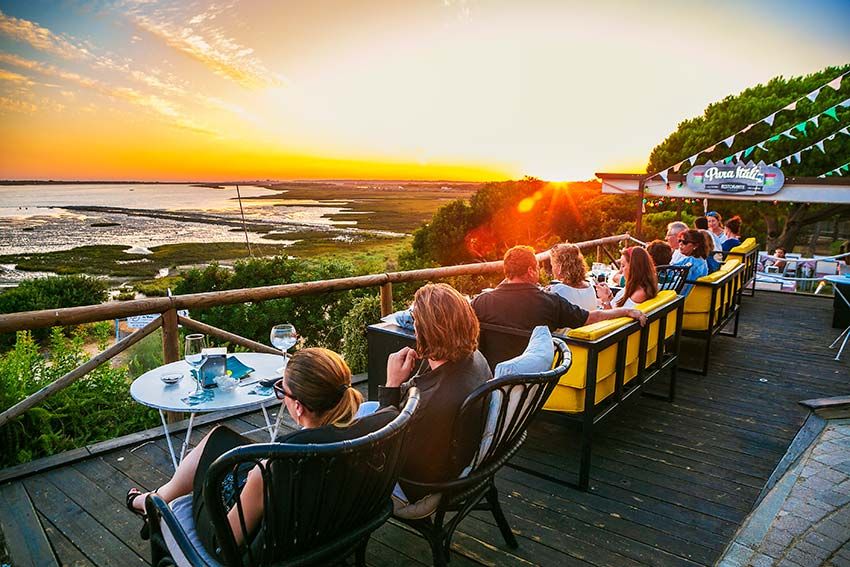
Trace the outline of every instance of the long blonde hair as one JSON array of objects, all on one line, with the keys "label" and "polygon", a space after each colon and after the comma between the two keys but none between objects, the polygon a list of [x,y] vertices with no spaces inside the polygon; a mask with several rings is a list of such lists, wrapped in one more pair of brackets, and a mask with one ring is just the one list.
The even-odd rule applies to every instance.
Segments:
[{"label": "long blonde hair", "polygon": [[291,393],[304,407],[314,413],[320,426],[331,424],[339,426],[348,425],[353,419],[363,400],[362,394],[351,386],[351,370],[339,354],[325,348],[305,348],[292,355],[285,369],[285,382]]}]

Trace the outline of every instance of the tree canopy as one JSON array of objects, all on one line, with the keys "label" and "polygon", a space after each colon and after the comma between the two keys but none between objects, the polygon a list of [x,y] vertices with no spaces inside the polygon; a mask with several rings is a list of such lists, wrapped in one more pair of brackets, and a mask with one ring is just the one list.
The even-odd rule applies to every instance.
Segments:
[{"label": "tree canopy", "polygon": [[[807,76],[790,78],[776,77],[765,84],[752,87],[708,106],[703,115],[680,122],[676,130],[652,150],[647,166],[647,173],[655,173],[685,160],[679,173],[686,173],[691,167],[687,158],[716,143],[714,151],[700,154],[696,165],[709,160],[718,161],[797,126],[792,132],[796,139],[783,136],[765,146],[765,151],[757,147],[746,159],[770,164],[788,156],[850,125],[850,106],[843,107],[839,104],[850,97],[850,76],[844,78],[839,91],[825,86],[814,101],[804,98],[796,105],[796,110],[778,112],[772,126],[759,121],[829,82],[850,69],[849,65],[830,67]],[[740,214],[752,229],[765,234],[770,248],[781,245],[789,249],[793,247],[802,227],[816,222],[836,218],[850,218],[850,206],[728,201],[711,205],[725,215]],[[781,166],[786,177],[819,176],[850,161],[850,136],[837,134],[834,139],[826,142],[824,153],[815,148],[801,154],[800,164],[794,160]],[[736,136],[731,148],[720,141],[754,123],[754,127]],[[817,124],[807,119],[817,117]],[[835,107],[828,115],[822,113]]]}]

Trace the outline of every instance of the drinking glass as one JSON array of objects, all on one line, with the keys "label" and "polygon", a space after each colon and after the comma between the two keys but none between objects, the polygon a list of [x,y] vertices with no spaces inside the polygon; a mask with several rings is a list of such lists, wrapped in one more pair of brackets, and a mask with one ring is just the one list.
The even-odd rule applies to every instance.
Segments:
[{"label": "drinking glass", "polygon": [[206,345],[205,335],[201,334],[190,334],[185,337],[184,346],[184,358],[191,368],[191,373],[196,382],[196,387],[195,394],[202,391],[198,369],[203,364],[204,356],[202,352]]},{"label": "drinking glass", "polygon": [[272,327],[270,334],[270,340],[272,345],[282,351],[284,359],[284,366],[279,369],[281,375],[286,365],[287,359],[287,351],[296,344],[298,338],[295,327],[290,324],[282,324]]}]

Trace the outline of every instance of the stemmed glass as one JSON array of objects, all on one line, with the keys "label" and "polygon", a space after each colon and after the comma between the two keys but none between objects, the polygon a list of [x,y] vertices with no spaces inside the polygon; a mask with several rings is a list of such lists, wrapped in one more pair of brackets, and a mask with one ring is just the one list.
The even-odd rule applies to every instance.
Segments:
[{"label": "stemmed glass", "polygon": [[202,352],[206,345],[205,335],[201,334],[190,334],[185,337],[184,346],[184,359],[191,368],[191,373],[196,382],[196,389],[190,396],[203,395],[203,391],[198,370],[204,361],[204,356]]},{"label": "stemmed glass", "polygon": [[273,346],[281,350],[284,358],[284,364],[279,370],[281,376],[286,366],[287,360],[287,351],[296,344],[298,338],[295,327],[290,324],[282,324],[272,327],[270,334],[270,341]]}]

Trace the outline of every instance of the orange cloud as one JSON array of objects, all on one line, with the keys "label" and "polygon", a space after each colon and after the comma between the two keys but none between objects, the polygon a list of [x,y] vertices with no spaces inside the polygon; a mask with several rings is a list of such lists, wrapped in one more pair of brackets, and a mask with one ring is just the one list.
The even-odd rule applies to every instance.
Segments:
[{"label": "orange cloud", "polygon": [[168,21],[162,13],[144,14],[138,9],[133,9],[129,12],[135,23],[142,29],[160,39],[168,46],[185,54],[199,62],[216,74],[231,80],[249,89],[279,86],[283,81],[282,77],[266,68],[259,60],[253,57],[253,49],[242,45],[224,34],[221,29],[204,23],[216,18],[214,12],[196,15],[187,22],[179,24]]},{"label": "orange cloud", "polygon": [[32,21],[21,19],[6,15],[0,9],[0,34],[5,35],[19,41],[25,42],[37,49],[56,55],[65,59],[88,59],[91,55],[87,48],[75,45],[65,36],[56,34]]}]

